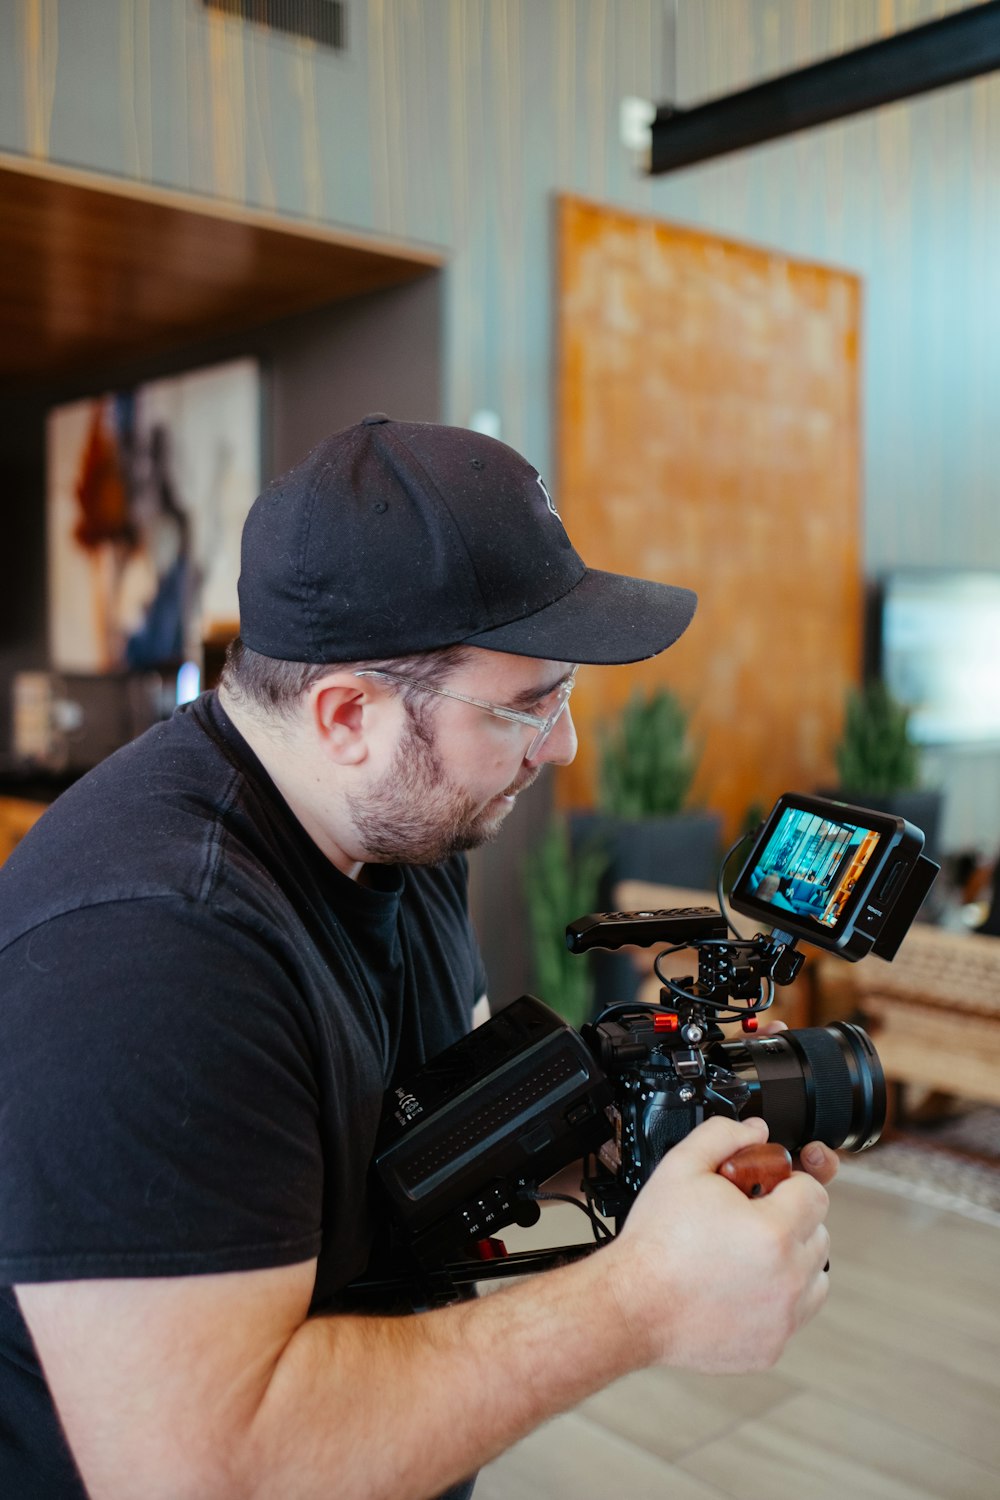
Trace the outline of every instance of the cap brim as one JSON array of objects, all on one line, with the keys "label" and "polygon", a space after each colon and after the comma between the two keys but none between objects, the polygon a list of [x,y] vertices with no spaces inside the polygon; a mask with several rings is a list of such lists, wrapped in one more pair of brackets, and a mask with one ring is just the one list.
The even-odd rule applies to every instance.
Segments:
[{"label": "cap brim", "polygon": [[586,664],[625,664],[653,657],[674,643],[687,628],[695,612],[698,597],[689,589],[590,569],[572,589],[562,597],[530,615],[467,638],[463,644],[521,655]]}]

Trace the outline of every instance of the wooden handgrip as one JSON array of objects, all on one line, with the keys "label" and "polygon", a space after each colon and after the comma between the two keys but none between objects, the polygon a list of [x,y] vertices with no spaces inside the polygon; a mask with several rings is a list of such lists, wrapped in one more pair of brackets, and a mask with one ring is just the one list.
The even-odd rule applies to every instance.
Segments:
[{"label": "wooden handgrip", "polygon": [[792,1174],[792,1159],[786,1148],[777,1144],[765,1143],[744,1148],[722,1163],[718,1171],[750,1198],[767,1195],[778,1183]]}]

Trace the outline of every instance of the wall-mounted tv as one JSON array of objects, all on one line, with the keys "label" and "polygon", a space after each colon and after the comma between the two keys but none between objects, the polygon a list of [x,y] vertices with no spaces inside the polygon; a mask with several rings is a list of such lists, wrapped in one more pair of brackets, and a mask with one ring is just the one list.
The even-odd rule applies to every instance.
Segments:
[{"label": "wall-mounted tv", "polygon": [[910,728],[915,741],[925,746],[1000,745],[1000,572],[926,570],[892,573],[881,580],[878,590],[878,667],[892,693],[911,709]]}]

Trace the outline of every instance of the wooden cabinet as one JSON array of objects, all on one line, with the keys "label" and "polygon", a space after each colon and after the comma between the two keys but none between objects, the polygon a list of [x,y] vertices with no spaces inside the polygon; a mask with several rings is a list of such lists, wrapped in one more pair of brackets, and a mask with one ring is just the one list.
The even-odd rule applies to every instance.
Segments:
[{"label": "wooden cabinet", "polygon": [[0,864],[5,860],[19,841],[28,831],[47,808],[47,803],[14,797],[0,796]]}]

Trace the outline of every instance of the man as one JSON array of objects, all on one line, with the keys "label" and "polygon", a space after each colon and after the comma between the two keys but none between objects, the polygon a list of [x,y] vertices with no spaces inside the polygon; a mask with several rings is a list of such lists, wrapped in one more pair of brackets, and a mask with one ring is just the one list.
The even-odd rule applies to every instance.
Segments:
[{"label": "man", "polygon": [[[358,1316],[342,1295],[384,1240],[365,1182],[384,1088],[465,1032],[486,985],[466,911],[464,851],[491,837],[545,762],[568,763],[576,748],[568,701],[577,664],[637,660],[669,646],[690,622],[695,600],[687,591],[588,570],[577,556],[537,472],[505,445],[460,429],[392,422],[379,414],[330,439],[256,501],[244,529],[240,638],[220,688],[96,768],[46,815],[1,873],[0,1281],[9,1285],[0,1302],[0,1489],[23,1500],[93,1496],[97,1500],[225,1500],[432,1496],[454,1485],[535,1426],[628,1370],[657,1361],[718,1372],[766,1367],[826,1296],[826,1192],[804,1172],[753,1204],[715,1172],[726,1156],[766,1135],[763,1124],[710,1121],[674,1148],[643,1190],[619,1239],[596,1255],[490,1297],[419,1315]],[[832,1176],[833,1154],[820,1149],[816,1177]]]}]

